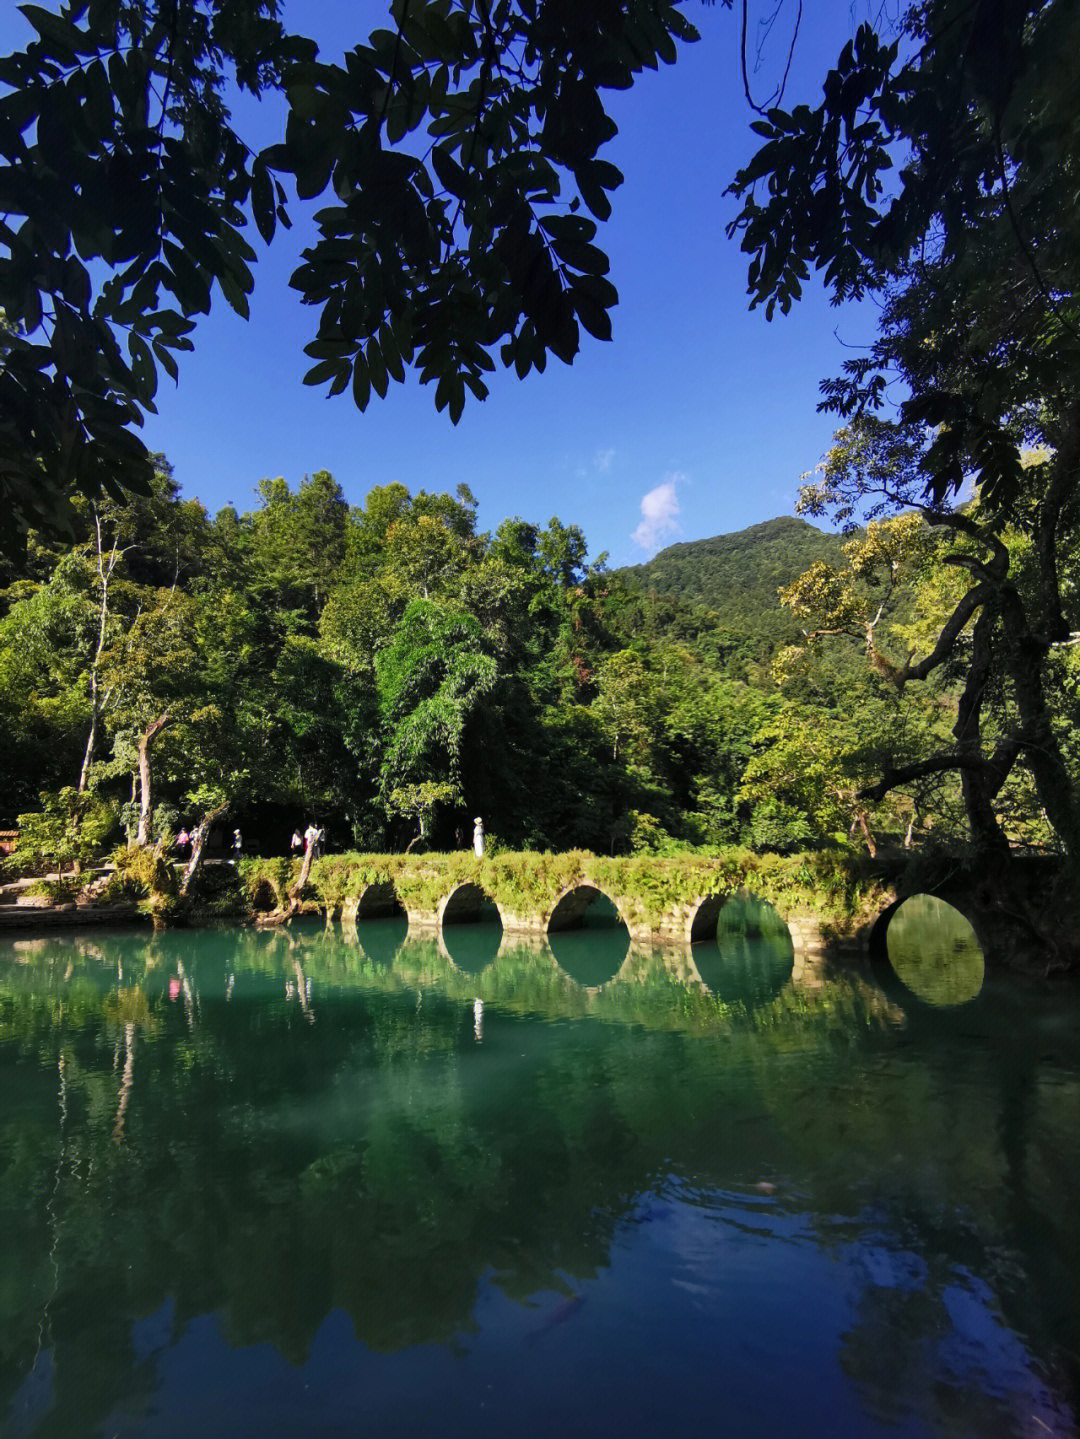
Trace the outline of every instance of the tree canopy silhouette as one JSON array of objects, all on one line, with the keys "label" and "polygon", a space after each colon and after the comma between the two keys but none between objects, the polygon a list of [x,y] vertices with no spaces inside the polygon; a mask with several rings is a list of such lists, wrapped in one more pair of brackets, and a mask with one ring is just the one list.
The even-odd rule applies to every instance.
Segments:
[{"label": "tree canopy silhouette", "polygon": [[[37,37],[0,63],[0,448],[0,539],[10,552],[30,527],[63,524],[70,492],[147,492],[154,468],[135,431],[153,403],[160,372],[178,378],[177,353],[192,349],[196,315],[208,312],[215,293],[246,317],[256,255],[243,233],[251,221],[269,243],[294,202],[326,197],[316,215],[318,234],[291,283],[321,313],[305,382],[351,393],[360,410],[413,366],[456,423],[468,393],[483,399],[497,360],[522,375],[545,366],[549,353],[571,363],[584,331],[608,339],[617,293],[595,238],[623,176],[598,153],[617,131],[602,95],[631,86],[641,70],[675,62],[678,44],[698,37],[675,0],[612,0],[592,6],[557,0],[392,0],[388,22],[334,64],[323,61],[313,40],[287,32],[275,0],[70,0],[55,10],[21,6]],[[226,103],[233,88],[257,96],[279,90],[288,105],[284,140],[266,149],[248,146]]]}]

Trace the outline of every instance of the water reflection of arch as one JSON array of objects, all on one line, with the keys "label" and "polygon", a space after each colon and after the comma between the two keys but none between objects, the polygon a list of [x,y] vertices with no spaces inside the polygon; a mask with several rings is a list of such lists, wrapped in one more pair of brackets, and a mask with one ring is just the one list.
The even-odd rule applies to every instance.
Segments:
[{"label": "water reflection of arch", "polygon": [[602,929],[577,928],[549,933],[547,940],[556,963],[562,972],[584,989],[597,990],[612,981],[625,963],[631,945],[630,936],[623,926],[613,926]]},{"label": "water reflection of arch", "polygon": [[490,967],[496,960],[503,944],[503,931],[500,923],[483,923],[483,906],[478,923],[473,924],[455,923],[441,924],[437,932],[439,951],[453,968],[464,974],[478,974]]},{"label": "water reflection of arch", "polygon": [[724,1002],[759,1004],[778,995],[793,980],[795,967],[795,946],[787,923],[772,905],[745,891],[736,891],[720,897],[720,905],[708,911],[715,914],[712,944],[702,939],[695,944],[694,958],[704,986]]},{"label": "water reflection of arch", "polygon": [[870,934],[870,958],[883,987],[938,1009],[968,1003],[981,993],[985,976],[985,947],[976,922],[960,907],[931,894],[918,893],[895,903],[882,913]]},{"label": "water reflection of arch", "polygon": [[358,951],[360,956],[378,968],[390,968],[405,936],[408,928],[404,914],[400,910],[368,919],[360,929],[352,918],[343,913],[342,922],[342,935],[346,944]]},{"label": "water reflection of arch", "polygon": [[693,952],[689,946],[669,945],[655,947],[632,943],[622,964],[613,979],[612,983],[627,984],[642,984],[649,981],[658,968],[662,969],[671,980],[679,985],[707,990],[696,965]]}]

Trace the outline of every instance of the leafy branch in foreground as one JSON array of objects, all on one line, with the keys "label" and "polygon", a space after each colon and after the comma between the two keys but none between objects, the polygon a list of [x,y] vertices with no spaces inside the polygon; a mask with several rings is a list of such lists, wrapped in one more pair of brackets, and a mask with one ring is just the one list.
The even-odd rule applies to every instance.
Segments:
[{"label": "leafy branch in foreground", "polygon": [[[266,244],[290,218],[286,179],[300,201],[329,196],[316,215],[318,234],[291,283],[321,313],[306,382],[350,391],[360,410],[413,366],[456,423],[468,392],[483,399],[496,356],[520,375],[545,367],[548,352],[571,363],[584,331],[607,340],[617,294],[595,236],[623,176],[598,153],[617,131],[601,99],[605,90],[629,88],[643,69],[675,62],[678,44],[698,37],[675,0],[622,0],[598,10],[564,0],[392,0],[389,29],[377,29],[335,65],[321,60],[313,40],[287,33],[274,0],[70,0],[55,12],[30,3],[20,8],[37,35],[22,51],[0,58],[0,384],[0,545],[15,553],[29,527],[70,526],[66,496],[148,492],[153,465],[135,431],[153,404],[160,372],[178,379],[177,353],[193,350],[194,318],[209,311],[215,292],[246,318],[256,253],[242,233],[252,220]],[[258,152],[236,128],[224,99],[231,87],[256,97],[278,91],[288,105],[284,141]]]},{"label": "leafy branch in foreground", "polygon": [[[872,522],[865,536],[847,544],[847,570],[818,565],[782,592],[782,601],[810,624],[805,641],[812,648],[826,638],[844,635],[861,640],[871,663],[899,691],[912,682],[945,677],[960,685],[951,747],[901,763],[886,757],[879,780],[863,789],[864,798],[879,800],[898,786],[949,770],[959,774],[973,838],[989,851],[1008,847],[994,806],[1018,762],[1030,772],[1045,817],[1070,857],[1080,857],[1080,781],[1068,759],[1064,738],[1069,725],[1051,669],[1056,636],[1076,621],[1076,598],[1069,575],[1076,555],[1077,505],[1066,508],[1061,483],[1062,456],[1034,455],[1024,478],[1029,500],[1013,522],[978,499],[963,507],[921,504],[925,483],[921,463],[926,442],[918,431],[866,417],[838,433],[822,468],[822,478],[803,487],[800,508],[807,513],[849,516],[861,507],[895,518]],[[939,613],[928,623],[907,630],[927,650],[917,659],[919,644],[898,662],[884,654],[875,636],[883,605],[906,565],[926,572],[935,565],[950,568],[954,582],[938,585]],[[952,542],[946,553],[932,535],[935,531]]]}]

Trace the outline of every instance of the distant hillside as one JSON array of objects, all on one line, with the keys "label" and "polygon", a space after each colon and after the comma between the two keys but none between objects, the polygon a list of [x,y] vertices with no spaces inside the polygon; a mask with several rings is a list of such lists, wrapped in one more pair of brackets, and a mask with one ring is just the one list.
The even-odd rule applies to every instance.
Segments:
[{"label": "distant hillside", "polygon": [[776,590],[799,576],[817,559],[841,564],[843,536],[822,531],[794,516],[782,516],[734,533],[672,545],[645,564],[623,568],[616,573],[646,593],[671,596],[715,612],[721,627],[768,650],[797,639],[798,627],[780,605]]}]

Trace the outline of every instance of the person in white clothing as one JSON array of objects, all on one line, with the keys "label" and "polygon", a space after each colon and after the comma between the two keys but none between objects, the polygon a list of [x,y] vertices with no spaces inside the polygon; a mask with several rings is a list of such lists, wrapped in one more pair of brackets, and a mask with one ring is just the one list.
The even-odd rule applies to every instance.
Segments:
[{"label": "person in white clothing", "polygon": [[474,830],[473,843],[474,853],[477,858],[483,857],[484,851],[484,837],[485,833],[482,818],[478,817],[474,819]]}]

